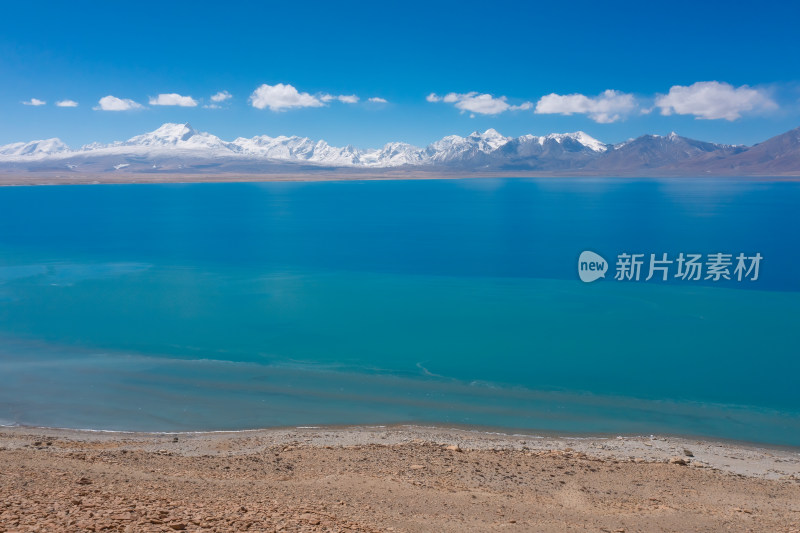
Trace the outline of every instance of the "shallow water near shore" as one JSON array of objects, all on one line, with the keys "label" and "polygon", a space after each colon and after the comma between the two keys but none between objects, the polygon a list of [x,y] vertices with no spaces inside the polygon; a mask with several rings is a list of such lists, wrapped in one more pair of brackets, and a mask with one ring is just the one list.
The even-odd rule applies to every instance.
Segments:
[{"label": "shallow water near shore", "polygon": [[[800,282],[797,277],[800,183],[744,180],[487,179],[478,180],[40,187],[0,188],[0,423],[150,431],[239,429],[276,426],[421,422],[577,433],[667,433],[800,446],[800,351]],[[620,252],[760,253],[764,258],[759,281],[617,282],[611,276],[588,285],[577,280],[577,256],[590,249],[610,260]]]}]

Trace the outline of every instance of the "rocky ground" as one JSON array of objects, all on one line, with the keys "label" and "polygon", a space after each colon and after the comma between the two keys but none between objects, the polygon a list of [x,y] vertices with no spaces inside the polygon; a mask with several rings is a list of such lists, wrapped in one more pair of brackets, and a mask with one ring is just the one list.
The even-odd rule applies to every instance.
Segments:
[{"label": "rocky ground", "polygon": [[796,450],[763,449],[727,444],[654,437],[573,439],[494,435],[465,431],[410,427],[268,430],[237,433],[171,434],[100,433],[28,428],[0,428],[0,533],[19,531],[61,532],[78,531],[537,531],[751,531],[800,532],[800,453]]}]

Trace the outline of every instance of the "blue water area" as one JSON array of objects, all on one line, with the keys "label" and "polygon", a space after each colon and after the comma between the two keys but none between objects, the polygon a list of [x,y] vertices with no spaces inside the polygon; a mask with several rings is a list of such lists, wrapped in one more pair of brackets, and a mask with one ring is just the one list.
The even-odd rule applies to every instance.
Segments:
[{"label": "blue water area", "polygon": [[[561,178],[66,186],[0,188],[0,423],[126,430],[213,430],[295,425],[424,423],[572,434],[667,433],[800,446],[800,248],[800,184],[775,180]],[[614,264],[619,253],[667,254],[673,258],[680,253],[762,255],[758,279],[704,280],[658,279],[631,281],[614,281]],[[609,275],[590,284],[578,280],[578,255],[591,249],[609,261]]]}]

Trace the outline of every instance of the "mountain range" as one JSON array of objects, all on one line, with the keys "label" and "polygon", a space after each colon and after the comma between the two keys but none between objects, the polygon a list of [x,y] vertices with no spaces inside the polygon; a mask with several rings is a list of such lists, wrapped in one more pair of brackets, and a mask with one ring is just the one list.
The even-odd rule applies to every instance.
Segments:
[{"label": "mountain range", "polygon": [[194,130],[189,124],[167,123],[152,132],[108,144],[93,143],[73,150],[58,139],[14,143],[0,147],[0,173],[7,174],[111,175],[116,174],[235,174],[308,173],[334,171],[358,174],[397,171],[476,173],[564,175],[800,175],[800,127],[753,146],[716,144],[686,138],[673,133],[667,136],[645,135],[619,144],[606,144],[582,132],[536,136],[505,137],[493,129],[465,136],[451,135],[422,148],[399,142],[387,143],[383,148],[362,150],[352,146],[334,147],[324,141],[294,136],[259,136],[225,141],[211,134]]}]

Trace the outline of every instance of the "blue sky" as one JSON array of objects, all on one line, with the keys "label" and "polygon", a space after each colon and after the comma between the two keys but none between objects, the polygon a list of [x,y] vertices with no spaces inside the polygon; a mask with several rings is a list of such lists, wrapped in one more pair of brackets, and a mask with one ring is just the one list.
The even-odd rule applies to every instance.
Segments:
[{"label": "blue sky", "polygon": [[[582,131],[609,143],[648,133],[678,133],[703,140],[752,144],[800,125],[800,38],[796,35],[800,8],[792,2],[764,1],[742,8],[731,2],[688,2],[420,2],[282,3],[260,2],[139,2],[123,4],[73,1],[36,3],[36,10],[17,2],[4,6],[0,24],[0,144],[56,136],[75,147],[87,142],[121,140],[156,128],[164,122],[189,122],[197,129],[228,139],[242,136],[286,134],[322,138],[335,145],[374,147],[395,139],[423,146],[444,136],[494,128],[506,135]],[[224,90],[232,97],[216,103],[210,97]],[[54,104],[70,100],[77,107],[59,107]]]}]

